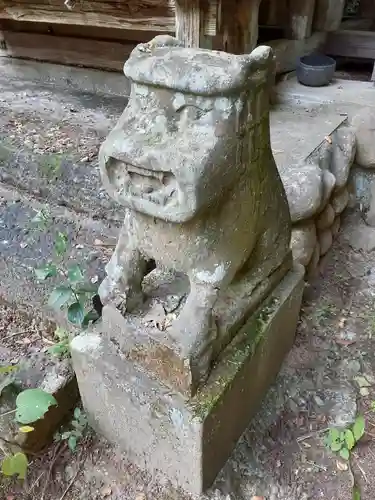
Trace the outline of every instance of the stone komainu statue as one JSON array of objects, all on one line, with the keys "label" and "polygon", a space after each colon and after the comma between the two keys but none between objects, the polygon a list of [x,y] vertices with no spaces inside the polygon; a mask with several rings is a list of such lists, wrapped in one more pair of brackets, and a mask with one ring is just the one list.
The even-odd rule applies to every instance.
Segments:
[{"label": "stone komainu statue", "polygon": [[173,37],[159,36],[153,40],[134,49],[124,68],[125,75],[131,80],[131,93],[129,102],[120,119],[103,144],[100,151],[100,166],[103,182],[110,195],[126,208],[125,219],[114,254],[106,268],[107,276],[100,287],[99,293],[103,303],[115,303],[125,316],[143,303],[142,281],[152,258],[162,268],[185,273],[190,280],[190,290],[178,316],[167,331],[191,376],[192,386],[196,388],[209,374],[211,364],[259,305],[290,269],[292,262],[290,251],[290,218],[287,200],[270,147],[269,124],[269,91],[273,82],[274,64],[270,47],[259,47],[249,55],[237,56],[221,52],[183,48]]}]

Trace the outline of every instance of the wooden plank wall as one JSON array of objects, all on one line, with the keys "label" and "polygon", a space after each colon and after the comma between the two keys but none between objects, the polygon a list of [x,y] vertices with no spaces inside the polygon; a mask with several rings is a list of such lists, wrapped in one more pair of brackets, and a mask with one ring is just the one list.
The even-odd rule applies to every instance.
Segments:
[{"label": "wooden plank wall", "polygon": [[[123,64],[132,49],[137,43],[151,40],[156,34],[165,33],[175,34],[176,26],[176,9],[174,0],[71,0],[73,8],[69,9],[64,4],[64,0],[0,0],[0,57],[15,57],[117,71],[122,71]],[[218,1],[194,0],[204,2],[206,7],[200,14],[201,32],[212,38],[216,34],[218,10]]]},{"label": "wooden plank wall", "polygon": [[166,32],[174,32],[174,10],[172,5],[166,0],[75,0],[75,7],[69,10],[64,4],[64,0],[0,0],[0,19],[56,24],[83,25],[134,30]]},{"label": "wooden plank wall", "polygon": [[59,36],[47,34],[21,32],[2,30],[0,33],[0,57],[11,57],[84,67],[109,70],[121,72],[125,61],[136,44],[129,41],[117,41],[95,40],[83,38],[78,38],[70,36]]}]

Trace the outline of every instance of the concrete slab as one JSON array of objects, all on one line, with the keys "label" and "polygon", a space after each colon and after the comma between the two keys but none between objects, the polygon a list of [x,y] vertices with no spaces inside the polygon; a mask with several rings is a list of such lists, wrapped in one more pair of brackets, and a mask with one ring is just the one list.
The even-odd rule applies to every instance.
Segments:
[{"label": "concrete slab", "polygon": [[293,344],[302,299],[304,270],[302,266],[295,266],[245,325],[234,341],[226,349],[213,369],[207,382],[192,399],[187,399],[148,375],[136,361],[129,359],[99,327],[90,333],[81,335],[73,339],[71,346],[73,363],[84,405],[94,428],[114,443],[118,444],[129,460],[152,473],[161,471],[176,485],[193,494],[199,494],[210,486],[232,452],[235,444],[257,410],[267,390],[279,371],[283,359]]},{"label": "concrete slab", "polygon": [[358,111],[358,107],[375,107],[375,89],[372,82],[366,82],[336,79],[329,86],[316,88],[301,85],[295,77],[279,83],[276,87],[276,96],[279,103],[297,106],[318,105],[326,104],[332,112],[348,114],[350,115]]},{"label": "concrete slab", "polygon": [[346,120],[346,115],[342,116],[325,106],[319,105],[307,107],[279,106],[274,107],[270,114],[271,138],[272,149],[277,166],[280,171],[304,160],[325,141],[325,137],[329,135]]}]

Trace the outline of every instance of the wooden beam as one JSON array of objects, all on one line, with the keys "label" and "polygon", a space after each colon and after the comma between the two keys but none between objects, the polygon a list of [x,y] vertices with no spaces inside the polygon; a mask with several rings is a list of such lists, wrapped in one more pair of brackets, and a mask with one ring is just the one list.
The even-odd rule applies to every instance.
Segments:
[{"label": "wooden beam", "polygon": [[123,66],[135,44],[94,40],[70,37],[64,37],[32,33],[2,31],[0,34],[0,57],[11,57],[36,60],[40,61],[117,71],[122,72]]},{"label": "wooden beam", "polygon": [[77,3],[75,9],[69,10],[64,6],[63,0],[33,0],[25,2],[24,0],[0,0],[0,19],[7,19],[23,21],[40,22],[55,24],[69,24],[84,25],[147,31],[168,32],[173,33],[175,28],[174,19],[174,10],[167,0],[154,0],[128,1],[118,2],[114,0],[109,2],[103,1],[82,1]]},{"label": "wooden beam", "polygon": [[349,57],[375,60],[375,32],[356,30],[342,30],[330,33],[329,33],[326,41],[325,52],[331,55],[336,56]]},{"label": "wooden beam", "polygon": [[[115,28],[124,30],[145,31],[163,33],[175,33],[175,14],[176,10],[174,0],[80,0],[72,10],[65,8],[63,0],[0,0],[0,20],[7,20],[42,23],[46,23],[51,25],[60,24],[106,28]],[[216,26],[217,0],[210,1],[204,14],[203,29],[205,35],[214,36],[216,32]]]}]

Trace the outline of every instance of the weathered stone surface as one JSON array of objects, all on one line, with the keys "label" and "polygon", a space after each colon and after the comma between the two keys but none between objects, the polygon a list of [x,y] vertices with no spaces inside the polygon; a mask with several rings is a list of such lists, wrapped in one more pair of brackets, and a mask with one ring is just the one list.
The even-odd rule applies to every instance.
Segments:
[{"label": "weathered stone surface", "polygon": [[340,26],[342,20],[345,4],[345,0],[316,0],[314,21],[313,25],[313,29],[319,31],[328,32],[337,30]]},{"label": "weathered stone surface", "polygon": [[371,187],[374,177],[372,169],[370,169],[359,167],[355,164],[353,164],[350,174],[348,185],[348,189],[350,192],[350,203],[352,207],[359,206],[363,210],[368,210],[370,206],[371,198]]},{"label": "weathered stone surface", "polygon": [[316,225],[317,229],[322,230],[329,228],[333,223],[336,215],[334,210],[331,204],[327,204],[324,210],[321,212],[316,220]]},{"label": "weathered stone surface", "polygon": [[353,128],[349,127],[340,127],[334,134],[332,138],[333,143],[332,146],[332,156],[330,165],[330,169],[336,179],[336,184],[335,189],[339,190],[347,184],[351,167],[353,163],[356,151],[356,136]]},{"label": "weathered stone surface", "polygon": [[280,173],[287,196],[291,218],[293,223],[310,218],[317,213],[322,204],[323,196],[323,171],[316,165],[305,165],[303,166],[294,166],[284,170]]},{"label": "weathered stone surface", "polygon": [[366,223],[370,226],[375,227],[375,179],[371,182],[370,191],[370,204],[368,212],[366,214],[366,219],[365,217]]},{"label": "weathered stone surface", "polygon": [[329,171],[324,169],[323,174],[323,192],[322,201],[320,209],[322,210],[326,205],[330,199],[335,187],[336,183],[336,179],[334,175]]},{"label": "weathered stone surface", "polygon": [[347,188],[346,187],[336,193],[335,193],[331,200],[331,204],[336,214],[337,215],[341,214],[347,206],[349,201],[349,193]]},{"label": "weathered stone surface", "polygon": [[241,335],[222,354],[220,361],[211,373],[207,382],[192,400],[185,400],[176,391],[168,390],[156,379],[147,375],[141,363],[136,363],[124,356],[108,338],[108,332],[96,331],[76,337],[72,343],[72,354],[83,402],[94,428],[120,447],[126,454],[127,459],[150,472],[161,471],[175,484],[194,494],[199,494],[211,484],[231,453],[236,442],[245,428],[279,369],[282,359],[293,343],[302,296],[304,271],[301,265],[290,271],[254,316],[243,326]]},{"label": "weathered stone surface", "polygon": [[[158,36],[148,44],[140,44],[133,52],[123,68],[133,84],[129,103],[119,121],[102,146],[99,154],[102,179],[110,195],[126,208],[125,220],[114,254],[106,269],[107,276],[99,291],[103,304],[114,303],[125,316],[125,322],[136,316],[140,322],[145,311],[150,311],[150,302],[145,302],[141,284],[147,271],[147,262],[155,259],[157,266],[188,275],[191,289],[167,331],[161,348],[160,332],[152,326],[147,334],[163,353],[164,364],[182,368],[178,382],[173,371],[165,376],[165,383],[176,382],[181,391],[193,392],[208,375],[211,364],[222,348],[232,340],[241,324],[280,280],[291,265],[290,240],[290,218],[286,196],[271,151],[269,132],[269,92],[273,77],[273,55],[268,47],[258,47],[249,55],[238,56],[201,49],[187,49],[170,36]],[[155,353],[144,339],[140,340],[146,363],[155,358]],[[129,335],[135,342],[137,335]]]},{"label": "weathered stone surface", "polygon": [[318,231],[318,237],[320,249],[320,255],[322,256],[326,254],[331,247],[333,242],[333,238],[331,228],[330,230],[329,228],[324,230]]},{"label": "weathered stone surface", "polygon": [[268,42],[275,54],[276,64],[276,73],[282,73],[295,70],[297,65],[299,58],[312,52],[324,44],[326,37],[326,33],[320,32],[315,32],[311,37],[301,40],[288,40],[284,39],[272,40]]},{"label": "weathered stone surface", "polygon": [[316,229],[314,221],[310,221],[296,226],[292,228],[291,245],[294,260],[298,262],[304,266],[307,266],[310,261],[314,251],[316,244],[317,240]]},{"label": "weathered stone surface", "polygon": [[375,168],[375,118],[374,113],[370,112],[368,108],[363,108],[352,120],[352,125],[355,130],[357,145],[355,161],[359,166],[366,168]]},{"label": "weathered stone surface", "polygon": [[375,229],[369,227],[365,225],[358,226],[359,227],[347,234],[344,233],[345,237],[349,242],[350,246],[351,246],[356,250],[364,251],[367,252],[371,252],[375,250]]},{"label": "weathered stone surface", "polygon": [[318,274],[319,270],[320,252],[320,246],[318,241],[314,249],[313,254],[309,263],[306,270],[307,279],[312,280],[316,278]]},{"label": "weathered stone surface", "polygon": [[325,394],[327,398],[327,411],[329,425],[339,428],[345,428],[352,425],[354,423],[357,413],[357,395],[355,389],[348,384],[345,387],[341,386],[334,389],[326,389]]},{"label": "weathered stone surface", "polygon": [[338,215],[335,219],[333,224],[332,225],[331,229],[332,233],[334,239],[338,236],[341,224],[341,217]]}]

